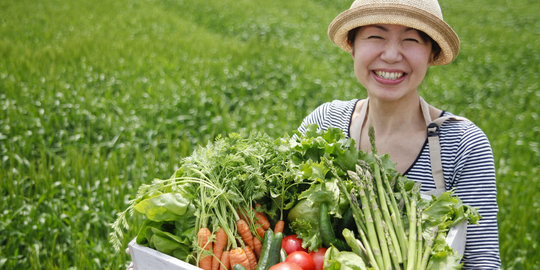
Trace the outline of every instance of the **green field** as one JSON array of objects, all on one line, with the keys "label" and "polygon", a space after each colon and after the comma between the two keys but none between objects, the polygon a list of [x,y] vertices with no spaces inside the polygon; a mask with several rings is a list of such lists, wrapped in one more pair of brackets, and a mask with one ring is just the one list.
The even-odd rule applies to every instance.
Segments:
[{"label": "green field", "polygon": [[[100,0],[96,1],[66,0],[33,1],[29,0],[2,0],[0,4],[0,206],[0,269],[124,269],[129,259],[125,253],[114,253],[108,239],[110,224],[133,196],[141,183],[171,176],[181,158],[190,154],[194,147],[228,132],[260,130],[277,137],[294,130],[306,114],[325,101],[366,97],[353,75],[351,58],[332,44],[326,36],[327,26],[337,13],[353,1],[335,0]],[[446,19],[454,28],[462,40],[460,55],[452,65],[431,68],[420,94],[435,106],[469,118],[484,130],[492,142],[497,170],[501,258],[505,269],[533,269],[540,264],[540,204],[537,196],[540,189],[540,127],[539,123],[540,71],[540,2],[536,0],[440,0]],[[136,232],[130,229],[126,243]]]}]

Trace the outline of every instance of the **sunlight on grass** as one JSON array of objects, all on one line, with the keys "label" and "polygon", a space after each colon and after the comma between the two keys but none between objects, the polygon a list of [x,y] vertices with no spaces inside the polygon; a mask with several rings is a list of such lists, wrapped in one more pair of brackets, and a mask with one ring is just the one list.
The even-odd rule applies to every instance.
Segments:
[{"label": "sunlight on grass", "polygon": [[[190,153],[195,145],[203,144],[220,134],[243,130],[261,130],[272,136],[280,136],[295,129],[306,114],[324,101],[366,97],[352,73],[350,56],[333,46],[326,36],[328,24],[338,12],[348,7],[351,1],[274,1],[104,0],[96,2],[54,0],[41,2],[23,0],[0,2],[0,170],[2,195],[0,225],[0,269],[104,269],[124,269],[129,257],[125,254],[115,254],[108,240],[110,225],[118,211],[123,209],[141,183],[170,176],[179,160]],[[463,43],[455,64],[431,69],[420,93],[433,105],[469,118],[485,131],[493,145],[498,177],[501,258],[505,269],[530,269],[539,264],[538,248],[540,207],[535,195],[539,189],[538,168],[540,158],[538,116],[540,45],[540,5],[535,1],[488,1],[440,0],[446,20],[455,28]]]}]

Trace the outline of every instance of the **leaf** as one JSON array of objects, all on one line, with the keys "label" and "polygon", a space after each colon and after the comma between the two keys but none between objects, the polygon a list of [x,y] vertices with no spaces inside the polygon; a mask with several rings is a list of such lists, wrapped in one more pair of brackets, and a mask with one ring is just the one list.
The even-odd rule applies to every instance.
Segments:
[{"label": "leaf", "polygon": [[305,199],[300,201],[290,210],[288,215],[289,225],[292,230],[298,235],[298,238],[302,239],[302,246],[309,250],[315,250],[322,245],[322,241],[319,232],[318,218],[319,214],[319,207],[314,205],[312,201],[308,199]]},{"label": "leaf", "polygon": [[461,258],[462,257],[454,254],[435,254],[430,257],[430,259],[427,268],[428,269],[448,270],[461,269],[462,265],[460,262]]},{"label": "leaf", "polygon": [[179,193],[166,193],[143,200],[134,206],[135,210],[145,215],[149,219],[153,221],[172,221],[185,214],[190,206],[190,201],[185,198]]},{"label": "leaf", "polygon": [[340,252],[336,247],[330,247],[327,251],[324,258],[324,269],[340,270],[366,270],[368,269],[365,264],[362,258],[356,254],[352,252],[346,251]]},{"label": "leaf", "polygon": [[427,207],[423,211],[422,218],[427,226],[435,226],[437,225],[441,228],[448,228],[457,224],[466,219],[468,219],[470,223],[476,223],[481,217],[475,208],[464,205],[461,200],[457,197],[452,196],[452,191],[447,191],[437,197],[433,196]]},{"label": "leaf", "polygon": [[184,259],[189,254],[190,246],[190,240],[187,238],[183,239],[173,234],[157,229],[159,228],[151,227],[153,234],[150,240],[152,246],[157,250],[164,253],[171,255],[175,254],[175,256],[180,256],[180,259]]},{"label": "leaf", "polygon": [[434,197],[428,207],[422,211],[423,221],[424,219],[428,226],[434,226],[443,223],[447,220],[451,218],[451,214],[455,211],[455,204],[459,201],[454,197],[450,196],[450,192],[445,192],[438,197]]},{"label": "leaf", "polygon": [[329,169],[321,162],[314,162],[312,159],[308,160],[300,166],[300,168],[303,173],[303,177],[308,180],[321,181],[323,181],[326,177],[327,172],[328,173]]}]

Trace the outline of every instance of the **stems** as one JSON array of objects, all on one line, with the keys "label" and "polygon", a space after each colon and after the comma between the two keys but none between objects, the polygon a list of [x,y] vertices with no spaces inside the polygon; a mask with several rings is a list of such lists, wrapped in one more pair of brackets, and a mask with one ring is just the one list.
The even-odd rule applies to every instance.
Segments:
[{"label": "stems", "polygon": [[415,269],[419,269],[419,265],[420,266],[423,253],[423,242],[422,229],[421,222],[422,210],[419,206],[417,209],[417,245],[416,264]]},{"label": "stems", "polygon": [[389,233],[389,229],[387,224],[383,221],[382,225],[385,233],[385,237],[387,241],[387,243],[389,247],[389,252],[391,256],[391,261],[393,265],[393,269],[401,269],[399,265],[400,262],[396,253],[395,252],[394,243],[393,243]]},{"label": "stems", "polygon": [[370,181],[370,177],[366,177],[367,187],[369,194],[369,200],[371,205],[371,209],[373,212],[373,218],[375,223],[375,227],[379,241],[381,253],[382,253],[383,260],[382,269],[390,269],[391,267],[390,256],[387,243],[384,235],[384,231],[382,227],[382,215],[377,202],[372,181]]},{"label": "stems", "polygon": [[419,269],[421,270],[423,269],[427,269],[428,260],[429,256],[431,253],[431,249],[433,245],[434,241],[435,238],[438,232],[438,228],[437,227],[433,227],[427,232],[431,232],[429,236],[426,240],[423,254],[422,259],[419,265]]},{"label": "stems", "polygon": [[[346,192],[346,188],[342,182],[339,185],[340,190],[346,194],[349,200],[351,209],[353,210],[353,217],[355,220],[356,225],[362,241],[361,242],[364,247],[364,253],[362,257],[367,257],[367,261],[376,266],[376,260],[373,253],[371,246],[365,234],[367,230],[366,224],[366,220],[361,209],[357,198],[352,189],[350,194]],[[360,181],[360,174],[362,174],[362,170],[357,173],[348,170],[348,174],[355,184],[359,185]]]},{"label": "stems", "polygon": [[417,235],[416,237],[417,231],[416,227],[417,225],[417,212],[416,214],[417,206],[417,197],[416,193],[419,189],[419,185],[415,184],[413,188],[413,194],[416,194],[412,198],[410,202],[410,208],[409,206],[410,212],[408,213],[409,219],[409,241],[407,261],[407,265],[406,269],[411,270],[415,269],[416,249]]},{"label": "stems", "polygon": [[[358,191],[361,199],[362,209],[366,222],[367,233],[367,237],[372,248],[373,255],[376,262],[372,262],[372,266],[378,269],[384,268],[383,258],[381,254],[381,249],[379,245],[371,211],[369,207],[368,198],[366,192],[367,187],[364,179],[360,179],[359,183],[359,189]],[[360,167],[358,165],[357,167],[357,172]]]},{"label": "stems", "polygon": [[[384,188],[381,178],[381,173],[382,175],[379,165],[381,163],[380,159],[376,158],[374,165],[374,177],[376,182],[380,203],[381,208],[384,219],[386,223],[394,226],[389,226],[388,229],[389,236],[392,242],[393,253],[397,256],[397,260],[401,262],[403,261],[402,254],[400,248],[400,244],[397,237],[394,227],[399,226],[395,223],[393,223],[388,206],[387,197],[392,197],[393,199],[393,192],[387,179],[384,175],[387,189]],[[390,193],[392,196],[389,196]]]}]

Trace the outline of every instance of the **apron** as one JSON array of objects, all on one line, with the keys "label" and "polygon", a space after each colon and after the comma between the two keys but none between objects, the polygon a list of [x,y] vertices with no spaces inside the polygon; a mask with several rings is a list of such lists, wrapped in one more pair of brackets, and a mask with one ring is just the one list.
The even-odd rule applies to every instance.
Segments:
[{"label": "apron", "polygon": [[[442,116],[432,121],[429,111],[429,105],[424,99],[420,97],[421,110],[426,124],[427,135],[430,158],[431,168],[436,188],[426,192],[422,192],[423,197],[431,198],[431,195],[438,196],[447,190],[443,174],[441,158],[441,149],[439,141],[439,133],[441,125],[448,120],[453,120],[460,121],[465,119],[457,116]],[[463,221],[450,229],[448,233],[446,241],[449,245],[452,248],[462,255],[465,249],[466,235],[467,221]],[[362,128],[367,112],[369,100],[367,98],[360,109],[359,119],[360,119],[359,125],[360,129]],[[360,143],[360,133],[356,134],[356,136],[351,136],[356,142]]]}]

